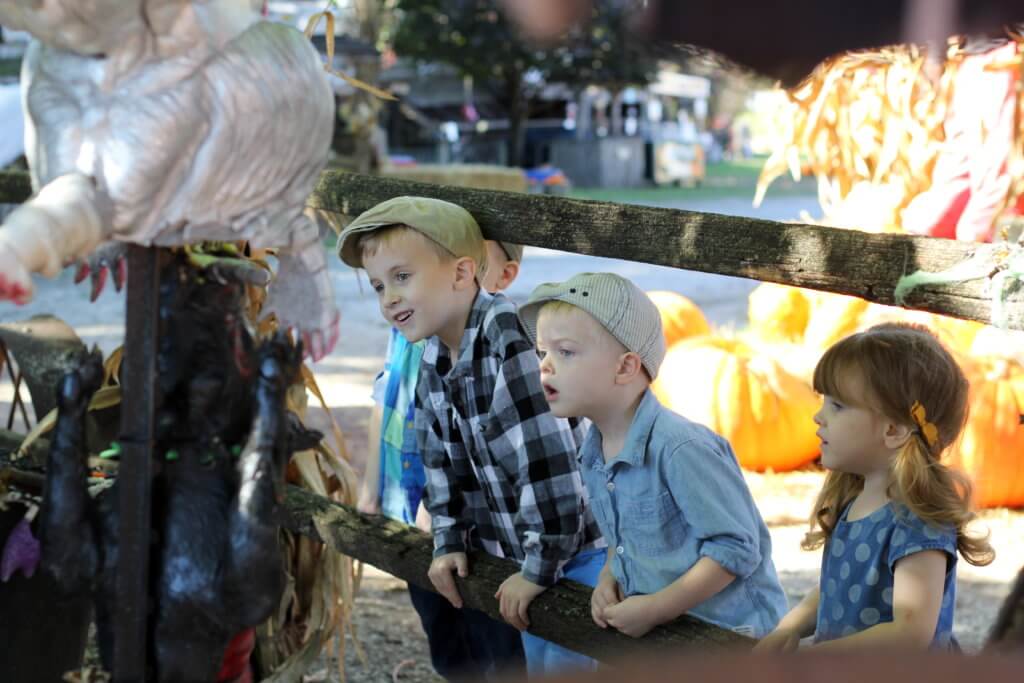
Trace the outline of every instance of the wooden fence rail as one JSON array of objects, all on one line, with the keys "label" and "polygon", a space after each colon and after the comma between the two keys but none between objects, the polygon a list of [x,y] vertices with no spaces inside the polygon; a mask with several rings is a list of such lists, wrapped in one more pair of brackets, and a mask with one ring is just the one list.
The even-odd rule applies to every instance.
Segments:
[{"label": "wooden fence rail", "polygon": [[[430,196],[455,202],[467,208],[478,220],[486,237],[565,251],[623,259],[786,284],[856,296],[874,302],[930,311],[990,323],[992,310],[988,276],[1006,265],[1007,245],[966,243],[950,240],[895,234],[882,234],[681,210],[454,187],[340,172],[324,172],[308,202],[310,207],[351,217],[390,197],[410,194]],[[946,285],[925,285],[911,291],[904,301],[897,301],[894,290],[901,277],[916,271],[938,272],[969,262],[977,278]],[[19,203],[31,196],[27,173],[4,173],[0,175],[0,203]],[[1024,329],[1024,288],[1018,288],[1005,299],[1007,328]]]},{"label": "wooden fence rail", "polygon": [[[602,629],[594,624],[590,614],[590,588],[572,581],[562,581],[539,596],[530,606],[530,632],[600,660],[616,659],[641,652],[719,652],[748,650],[755,641],[686,615],[656,628],[641,639],[633,639],[613,629]],[[380,517],[367,516],[300,488],[288,486],[281,526],[292,531],[324,542],[329,548],[372,565],[409,582],[433,591],[426,574],[432,557],[433,540],[418,529]],[[516,563],[477,552],[470,555],[470,577],[455,579],[466,605],[482,611],[497,619],[501,618],[494,595],[502,581],[520,569]]]}]

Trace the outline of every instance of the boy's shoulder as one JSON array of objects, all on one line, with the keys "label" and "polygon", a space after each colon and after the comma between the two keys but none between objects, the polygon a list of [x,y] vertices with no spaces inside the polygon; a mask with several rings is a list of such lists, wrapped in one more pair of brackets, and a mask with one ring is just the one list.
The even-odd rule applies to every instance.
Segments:
[{"label": "boy's shoulder", "polygon": [[650,437],[647,442],[649,451],[654,450],[669,456],[684,452],[694,452],[700,450],[711,449],[721,454],[731,452],[731,447],[726,440],[706,426],[675,412],[659,403],[659,408],[653,424]]},{"label": "boy's shoulder", "polygon": [[498,293],[490,296],[484,304],[483,314],[480,320],[480,331],[493,353],[503,355],[505,350],[522,344],[533,347],[522,326],[518,316],[516,304],[503,294]]}]

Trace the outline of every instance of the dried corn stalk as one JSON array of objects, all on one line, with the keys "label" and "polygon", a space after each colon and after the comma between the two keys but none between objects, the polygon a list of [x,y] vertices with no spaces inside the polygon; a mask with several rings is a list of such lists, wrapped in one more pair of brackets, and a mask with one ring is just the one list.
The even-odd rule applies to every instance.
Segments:
[{"label": "dried corn stalk", "polygon": [[[966,58],[978,52],[978,47],[968,47],[958,40],[951,40],[941,72],[936,75],[924,49],[911,45],[840,54],[822,63],[801,84],[786,92],[787,102],[779,119],[783,121],[776,148],[764,166],[758,182],[754,205],[759,204],[772,181],[788,171],[797,180],[803,175],[814,175],[818,181],[819,201],[825,213],[825,224],[876,230],[900,230],[900,213],[915,197],[933,185],[932,172],[946,142],[945,126],[958,70]],[[1024,119],[1024,94],[1018,86],[1016,93],[1016,118],[1007,170],[1012,180],[1004,205],[1024,193],[1024,137],[1021,124]],[[988,65],[985,69],[1021,70],[1020,54],[1024,51],[1024,36],[1013,34],[1007,39],[1017,44],[1015,61]]]}]

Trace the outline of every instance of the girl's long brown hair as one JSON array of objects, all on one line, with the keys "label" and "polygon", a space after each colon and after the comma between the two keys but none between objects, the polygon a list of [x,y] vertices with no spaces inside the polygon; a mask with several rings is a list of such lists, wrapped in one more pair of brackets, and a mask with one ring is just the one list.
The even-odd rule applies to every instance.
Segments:
[{"label": "girl's long brown hair", "polygon": [[[914,433],[893,460],[890,469],[888,495],[906,506],[926,523],[957,528],[957,549],[967,562],[977,565],[988,565],[995,556],[987,538],[968,534],[967,525],[976,517],[970,505],[971,483],[964,474],[941,463],[939,458],[959,437],[967,416],[968,381],[952,355],[926,327],[899,323],[886,323],[847,337],[828,349],[816,366],[813,381],[816,392],[879,413],[889,420],[910,427]],[[806,550],[820,547],[832,533],[844,508],[863,488],[863,478],[859,475],[830,470],[814,505],[810,530],[801,544]],[[910,412],[916,402],[923,406],[927,420],[937,428],[937,437],[931,445]],[[864,397],[844,394],[844,378],[859,377],[863,381]]]}]

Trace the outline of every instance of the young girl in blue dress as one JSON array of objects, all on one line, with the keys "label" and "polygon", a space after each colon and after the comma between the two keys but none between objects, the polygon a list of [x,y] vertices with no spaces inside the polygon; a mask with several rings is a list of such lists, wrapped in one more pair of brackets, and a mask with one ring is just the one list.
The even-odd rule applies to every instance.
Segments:
[{"label": "young girl in blue dress", "polygon": [[757,647],[762,651],[794,651],[802,637],[814,635],[814,649],[836,650],[868,647],[957,649],[952,633],[958,554],[973,565],[986,565],[995,557],[987,538],[969,534],[966,527],[974,517],[969,505],[970,484],[961,474],[944,466],[941,457],[962,432],[967,410],[968,381],[952,356],[926,328],[901,324],[883,324],[843,339],[826,352],[816,367],[813,386],[823,397],[823,406],[815,416],[821,445],[821,463],[830,471],[814,506],[810,530],[803,542],[804,549],[824,547],[820,582]]}]

